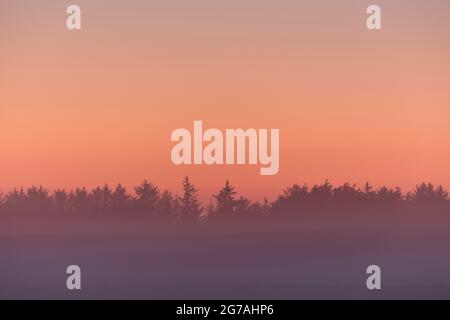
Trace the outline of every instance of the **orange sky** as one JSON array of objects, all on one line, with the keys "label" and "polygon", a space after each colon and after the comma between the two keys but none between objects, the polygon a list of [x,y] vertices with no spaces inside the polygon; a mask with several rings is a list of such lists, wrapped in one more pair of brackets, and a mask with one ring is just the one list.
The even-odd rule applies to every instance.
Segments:
[{"label": "orange sky", "polygon": [[[42,184],[50,188],[122,183],[131,187],[146,178],[163,187],[178,191],[182,176],[188,173],[206,198],[228,178],[244,194],[256,199],[278,193],[288,184],[296,182],[320,183],[327,179],[334,183],[346,182],[397,185],[409,189],[417,182],[429,181],[450,187],[450,5],[448,1],[376,1],[382,8],[382,31],[368,31],[365,26],[365,9],[372,1],[255,1],[193,1],[188,4],[182,1],[77,1],[82,10],[82,31],[65,30],[65,9],[72,1],[20,1],[5,0],[0,3],[0,191],[23,185]],[[206,128],[280,128],[280,170],[277,176],[259,176],[259,166],[174,166],[170,160],[170,133],[177,128],[192,128],[193,120],[202,120]]]}]

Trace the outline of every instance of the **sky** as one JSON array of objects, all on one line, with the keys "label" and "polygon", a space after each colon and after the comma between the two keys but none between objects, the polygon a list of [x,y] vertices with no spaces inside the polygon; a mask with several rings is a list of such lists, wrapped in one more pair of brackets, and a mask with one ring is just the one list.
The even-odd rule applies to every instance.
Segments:
[{"label": "sky", "polygon": [[[229,179],[239,193],[254,199],[272,198],[292,183],[323,183],[327,178],[330,182],[399,186],[409,190],[422,180],[450,187],[450,2],[446,0],[376,1],[354,0],[332,1],[201,0],[109,1],[24,1],[2,0],[0,6],[0,191],[22,186],[43,185],[51,189],[121,183],[130,188],[145,179],[179,193],[182,177],[188,174],[200,190],[202,198],[207,198]],[[258,166],[175,166],[170,159],[172,131],[178,128],[192,129],[194,120],[202,120],[205,128],[280,128],[280,170],[276,176],[260,176]],[[375,2],[382,9],[382,30],[369,31],[366,27],[366,7]],[[66,30],[66,9],[71,3],[81,6],[82,28],[79,32]]]}]

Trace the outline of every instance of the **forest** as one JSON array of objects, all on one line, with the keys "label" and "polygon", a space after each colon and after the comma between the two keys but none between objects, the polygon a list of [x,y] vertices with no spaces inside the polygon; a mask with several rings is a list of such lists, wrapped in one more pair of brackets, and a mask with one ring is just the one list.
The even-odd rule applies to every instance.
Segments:
[{"label": "forest", "polygon": [[152,217],[177,221],[205,221],[229,217],[268,215],[307,215],[323,213],[335,214],[340,213],[371,214],[390,213],[417,213],[430,214],[430,212],[450,213],[450,200],[447,190],[440,185],[436,186],[430,183],[420,183],[411,191],[405,193],[399,188],[391,188],[384,186],[376,188],[367,183],[361,188],[348,183],[336,187],[326,181],[322,184],[312,186],[297,184],[288,187],[271,202],[266,198],[262,201],[252,201],[245,197],[237,194],[235,187],[228,181],[212,197],[212,201],[206,205],[201,203],[198,196],[199,191],[188,177],[182,179],[182,195],[177,195],[168,190],[162,190],[150,182],[145,180],[130,192],[120,184],[112,188],[106,184],[102,187],[97,187],[91,190],[81,187],[69,191],[58,189],[52,192],[41,186],[33,186],[0,193],[0,215],[43,215],[48,214],[71,215],[131,215]]}]

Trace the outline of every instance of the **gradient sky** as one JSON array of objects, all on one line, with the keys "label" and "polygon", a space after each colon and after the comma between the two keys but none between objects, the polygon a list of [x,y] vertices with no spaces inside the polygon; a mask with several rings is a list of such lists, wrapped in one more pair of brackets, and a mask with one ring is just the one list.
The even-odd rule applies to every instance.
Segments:
[{"label": "gradient sky", "polygon": [[[228,177],[242,194],[259,199],[266,195],[272,197],[289,184],[296,182],[320,183],[327,179],[336,184],[345,182],[383,184],[409,189],[419,182],[428,181],[450,187],[450,0],[343,1],[255,0],[56,1],[28,1],[0,0],[0,191],[38,183],[50,188],[122,183],[129,187],[146,178],[158,185],[178,192],[182,176],[189,175],[201,190],[202,198],[209,197]],[[193,120],[203,120],[204,127],[224,128],[280,128],[280,170],[277,176],[259,176],[259,166],[174,166],[170,159],[170,133],[177,128],[192,128]],[[381,6],[383,31],[367,31],[365,9],[373,2]],[[68,31],[65,27],[66,7],[75,3],[82,8],[82,31]]]}]

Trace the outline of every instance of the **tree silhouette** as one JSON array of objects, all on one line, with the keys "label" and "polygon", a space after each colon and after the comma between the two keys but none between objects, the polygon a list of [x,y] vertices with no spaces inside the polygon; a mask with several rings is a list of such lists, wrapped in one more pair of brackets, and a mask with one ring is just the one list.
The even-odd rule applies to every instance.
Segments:
[{"label": "tree silhouette", "polygon": [[236,200],[233,199],[234,205],[234,212],[239,215],[243,215],[248,213],[251,205],[251,201],[250,200],[246,198],[241,196]]},{"label": "tree silhouette", "polygon": [[393,189],[386,187],[382,186],[384,187],[381,187],[377,190],[375,198],[381,203],[390,204],[401,201],[403,198],[401,190],[397,187],[398,188]]},{"label": "tree silhouette", "polygon": [[168,218],[172,216],[176,216],[178,213],[175,207],[176,207],[175,203],[175,199],[171,192],[167,190],[165,190],[161,195],[158,206],[159,210],[158,211],[160,215],[166,218]]},{"label": "tree silhouette", "polygon": [[55,190],[52,198],[53,206],[53,211],[57,213],[64,213],[69,211],[70,210],[69,203],[69,197],[66,191],[62,189],[58,189],[56,190]]},{"label": "tree silhouette", "polygon": [[297,184],[293,184],[292,186],[284,190],[283,195],[278,196],[278,199],[274,202],[272,206],[272,210],[276,212],[288,212],[299,209],[305,206],[307,200],[309,196],[309,189],[306,184],[302,186]]},{"label": "tree silhouette", "polygon": [[[328,182],[309,188],[307,185],[294,184],[286,189],[271,204],[266,197],[263,202],[253,202],[243,196],[237,198],[235,189],[228,180],[213,198],[216,204],[210,203],[205,216],[209,219],[216,217],[247,216],[270,216],[277,217],[283,214],[304,215],[320,213],[329,214],[365,213],[376,214],[383,212],[387,214],[402,213],[433,213],[442,212],[450,214],[450,201],[448,193],[441,185],[435,186],[430,183],[422,183],[416,186],[414,190],[405,194],[398,188],[382,186],[375,190],[368,182],[361,189],[348,183],[335,187]],[[198,191],[187,176],[182,180],[183,192],[181,197],[174,195],[168,190],[160,193],[159,188],[146,180],[134,188],[135,196],[128,194],[126,188],[119,184],[113,190],[106,184],[102,187],[97,187],[88,192],[83,186],[69,192],[62,189],[55,190],[52,194],[41,186],[32,186],[27,189],[21,188],[0,194],[0,214],[28,214],[65,213],[78,215],[83,214],[108,214],[112,213],[141,214],[150,217],[163,217],[167,219],[190,221],[197,221],[203,210],[198,197]]]},{"label": "tree silhouette", "polygon": [[51,200],[48,195],[49,195],[49,191],[45,189],[41,186],[37,187],[33,186],[26,190],[26,210],[30,213],[46,213],[50,212],[51,206]]},{"label": "tree silhouette", "polygon": [[90,204],[89,195],[87,191],[84,187],[80,188],[81,187],[77,187],[75,190],[70,193],[69,198],[69,206],[71,210],[78,213],[89,212],[91,208],[90,209]]},{"label": "tree silhouette", "polygon": [[235,202],[234,197],[236,193],[231,185],[227,179],[225,185],[225,186],[221,189],[217,195],[213,195],[213,196],[216,200],[216,214],[220,215],[233,213],[235,208],[236,203]]},{"label": "tree silhouette", "polygon": [[5,208],[11,212],[14,213],[27,213],[26,210],[25,203],[26,205],[27,198],[23,188],[22,187],[19,191],[15,189],[7,195],[5,202]]},{"label": "tree silhouette", "polygon": [[421,204],[438,203],[440,204],[444,202],[449,200],[448,196],[448,192],[441,186],[434,187],[431,183],[425,184],[427,183],[423,183],[416,186],[415,190],[409,194],[410,199],[415,202]]},{"label": "tree silhouette", "polygon": [[138,212],[142,213],[157,214],[157,210],[160,197],[160,193],[158,187],[150,183],[145,179],[142,184],[136,187],[135,188],[135,192],[137,196],[135,203],[135,207],[137,208]]},{"label": "tree silhouette", "polygon": [[183,219],[190,220],[194,220],[198,219],[202,211],[201,205],[198,199],[198,191],[190,181],[187,175],[183,180],[183,196],[181,199],[181,203],[180,212]]},{"label": "tree silhouette", "polygon": [[112,211],[115,213],[122,213],[127,211],[130,207],[131,201],[130,197],[127,193],[126,188],[125,188],[120,184],[118,184],[115,189],[111,196],[111,203]]},{"label": "tree silhouette", "polygon": [[309,194],[309,197],[312,202],[314,202],[322,204],[326,204],[333,199],[333,187],[329,182],[327,179],[324,184],[320,185],[314,185],[311,190]]},{"label": "tree silhouette", "polygon": [[262,214],[266,214],[270,213],[271,207],[271,205],[268,200],[267,197],[264,197],[263,203],[261,207],[261,212]]},{"label": "tree silhouette", "polygon": [[356,187],[356,185],[350,185],[349,183],[345,183],[345,184],[333,189],[333,200],[339,203],[345,204],[352,203],[356,203],[362,200],[363,199],[361,190]]},{"label": "tree silhouette", "polygon": [[95,212],[101,213],[105,213],[109,211],[112,205],[112,191],[106,183],[102,188],[98,187],[92,190],[90,196],[92,208]]}]

